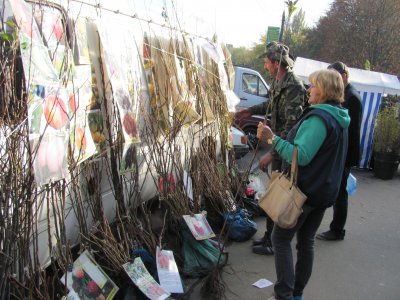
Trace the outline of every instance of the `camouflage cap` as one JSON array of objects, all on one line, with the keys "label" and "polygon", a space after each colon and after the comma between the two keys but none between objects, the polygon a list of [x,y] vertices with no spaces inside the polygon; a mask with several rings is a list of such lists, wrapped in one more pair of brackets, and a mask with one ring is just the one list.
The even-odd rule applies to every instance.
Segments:
[{"label": "camouflage cap", "polygon": [[342,62],[341,61],[337,61],[331,64],[326,68],[331,69],[333,69],[337,71],[341,74],[345,73],[345,74],[349,75],[348,67]]},{"label": "camouflage cap", "polygon": [[289,47],[281,43],[273,42],[272,42],[268,44],[266,48],[266,52],[265,52],[259,56],[259,58],[263,58],[267,57],[271,60],[275,60],[282,61],[285,65],[291,67],[289,68],[293,68],[294,62],[289,53]]}]

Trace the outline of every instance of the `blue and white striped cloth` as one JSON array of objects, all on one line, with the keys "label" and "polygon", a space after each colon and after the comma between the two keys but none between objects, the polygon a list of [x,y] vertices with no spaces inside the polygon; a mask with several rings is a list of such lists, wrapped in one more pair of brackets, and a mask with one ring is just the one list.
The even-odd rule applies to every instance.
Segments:
[{"label": "blue and white striped cloth", "polygon": [[372,152],[372,146],[374,129],[376,117],[378,112],[381,101],[382,93],[377,92],[373,92],[359,91],[362,101],[362,119],[360,131],[360,143],[361,157],[359,165],[360,168],[368,168],[370,159]]}]

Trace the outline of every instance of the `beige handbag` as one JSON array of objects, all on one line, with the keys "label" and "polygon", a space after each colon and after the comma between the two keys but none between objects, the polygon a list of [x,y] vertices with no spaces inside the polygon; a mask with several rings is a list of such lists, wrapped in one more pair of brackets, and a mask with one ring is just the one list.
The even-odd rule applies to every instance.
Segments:
[{"label": "beige handbag", "polygon": [[297,148],[294,146],[291,168],[291,174],[289,179],[283,172],[272,172],[271,177],[271,181],[265,194],[260,198],[259,205],[279,227],[287,229],[293,228],[297,223],[298,218],[302,212],[302,207],[307,198],[297,186],[297,174],[298,170],[297,159]]}]

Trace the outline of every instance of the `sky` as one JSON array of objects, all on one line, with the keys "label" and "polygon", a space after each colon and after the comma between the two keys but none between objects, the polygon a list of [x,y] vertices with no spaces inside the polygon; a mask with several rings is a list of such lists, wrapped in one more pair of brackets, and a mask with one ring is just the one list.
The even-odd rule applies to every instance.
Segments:
[{"label": "sky", "polygon": [[[250,47],[255,43],[259,43],[261,36],[266,33],[268,26],[273,26],[280,27],[282,14],[284,8],[284,0],[191,0],[150,0],[145,2],[147,12],[155,13],[156,15],[161,13],[163,5],[168,5],[174,4],[180,24],[186,30],[192,33],[207,37],[211,37],[216,32],[219,40],[220,41],[229,44],[233,44],[234,47]],[[297,6],[299,11],[301,7],[305,12],[305,21],[308,26],[312,26],[318,21],[319,17],[325,14],[333,0],[299,0]],[[141,0],[135,0],[136,4]]]}]

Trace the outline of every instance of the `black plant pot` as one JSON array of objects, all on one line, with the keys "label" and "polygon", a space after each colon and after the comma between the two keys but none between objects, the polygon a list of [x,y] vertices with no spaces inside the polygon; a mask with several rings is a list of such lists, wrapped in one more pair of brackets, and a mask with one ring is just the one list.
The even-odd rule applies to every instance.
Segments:
[{"label": "black plant pot", "polygon": [[392,179],[399,165],[399,155],[391,153],[375,153],[374,164],[374,176],[378,178],[386,180],[391,179]]}]

